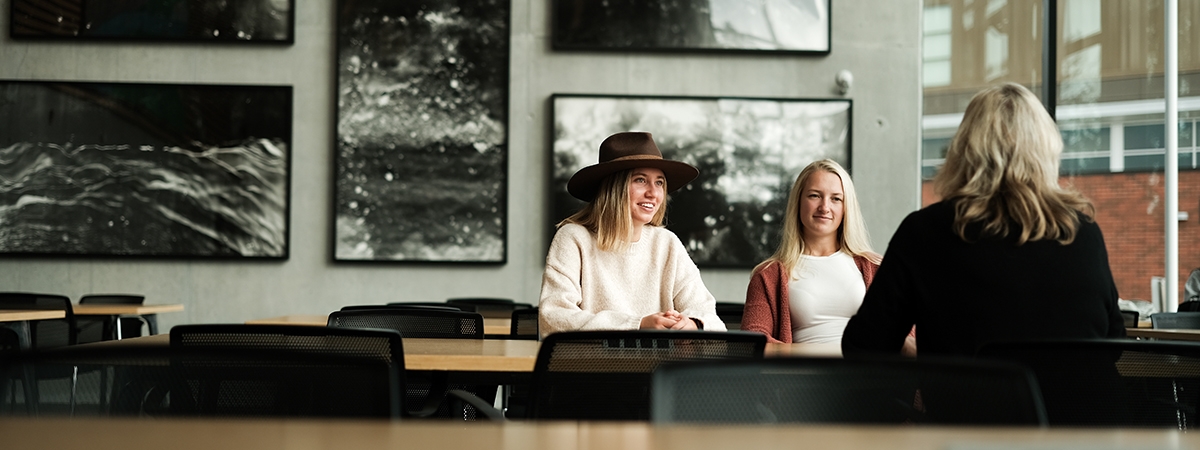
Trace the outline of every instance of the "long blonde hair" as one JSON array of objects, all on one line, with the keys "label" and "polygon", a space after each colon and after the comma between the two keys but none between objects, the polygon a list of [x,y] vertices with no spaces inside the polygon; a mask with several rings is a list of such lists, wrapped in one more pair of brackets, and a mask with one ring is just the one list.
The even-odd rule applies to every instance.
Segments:
[{"label": "long blonde hair", "polygon": [[954,231],[965,241],[970,241],[965,230],[970,223],[981,222],[983,235],[1005,237],[1015,224],[1018,244],[1052,238],[1065,246],[1074,240],[1079,224],[1079,212],[1090,222],[1094,208],[1083,196],[1058,184],[1058,171],[1063,142],[1057,126],[1034,94],[1019,84],[1007,83],[980,91],[970,101],[958,130],[950,143],[944,164],[934,178],[935,189],[942,198],[955,201]]},{"label": "long blonde hair", "polygon": [[788,274],[800,265],[801,257],[806,252],[806,245],[803,238],[803,224],[799,217],[800,213],[800,205],[808,180],[819,171],[825,171],[836,175],[840,178],[843,190],[843,209],[842,222],[838,228],[838,241],[841,251],[851,255],[864,257],[878,265],[880,257],[871,250],[869,234],[862,216],[854,185],[848,173],[835,160],[823,159],[811,163],[802,170],[796,179],[790,191],[779,246],[774,254],[754,268],[753,272],[757,272],[773,262],[778,262],[783,267],[783,273]]},{"label": "long blonde hair", "polygon": [[[582,225],[596,236],[598,248],[604,251],[624,250],[628,245],[628,238],[633,228],[633,224],[629,194],[629,186],[633,173],[633,169],[616,172],[604,178],[600,183],[595,198],[577,212],[557,224],[556,228],[571,223]],[[664,186],[664,200],[649,224],[655,226],[662,226],[669,197],[665,196],[666,186]]]}]

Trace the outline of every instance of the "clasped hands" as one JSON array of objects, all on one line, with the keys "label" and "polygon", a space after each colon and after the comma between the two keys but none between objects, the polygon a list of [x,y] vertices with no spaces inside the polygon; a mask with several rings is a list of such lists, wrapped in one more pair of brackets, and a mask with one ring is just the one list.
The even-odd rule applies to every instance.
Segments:
[{"label": "clasped hands", "polygon": [[674,310],[657,313],[643,317],[640,323],[639,329],[659,329],[682,330],[698,330],[696,323],[690,318]]}]

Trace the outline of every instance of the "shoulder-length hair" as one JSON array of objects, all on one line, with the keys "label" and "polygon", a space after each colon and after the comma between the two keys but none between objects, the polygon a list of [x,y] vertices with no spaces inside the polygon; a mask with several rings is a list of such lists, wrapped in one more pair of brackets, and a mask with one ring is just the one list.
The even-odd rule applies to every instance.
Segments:
[{"label": "shoulder-length hair", "polygon": [[[633,174],[633,169],[616,172],[604,178],[600,183],[596,196],[580,210],[557,224],[556,228],[571,223],[582,225],[596,236],[598,248],[604,251],[622,250],[628,246],[628,237],[633,229],[629,192],[630,180]],[[665,193],[668,189],[664,185],[664,197],[662,203],[649,224],[655,226],[662,226],[669,197]]]},{"label": "shoulder-length hair", "polygon": [[772,256],[754,268],[755,273],[772,262],[779,262],[784,270],[783,273],[788,274],[799,265],[806,248],[803,237],[804,233],[803,224],[799,217],[800,213],[800,204],[809,180],[818,170],[835,174],[840,178],[843,190],[843,214],[837,237],[841,251],[851,255],[864,257],[878,265],[880,257],[871,250],[869,234],[862,216],[854,185],[849,175],[841,165],[831,159],[823,159],[811,163],[802,170],[796,179],[790,191],[779,246]]},{"label": "shoulder-length hair", "polygon": [[980,222],[982,235],[1004,237],[1016,231],[1018,244],[1052,238],[1065,246],[1074,240],[1081,216],[1090,221],[1094,207],[1081,195],[1058,184],[1059,160],[1063,146],[1061,135],[1055,123],[1034,94],[1019,84],[1007,83],[978,92],[969,103],[960,126],[950,143],[944,164],[933,179],[937,193],[955,205],[954,231],[965,241],[970,241],[966,229],[969,224]]}]

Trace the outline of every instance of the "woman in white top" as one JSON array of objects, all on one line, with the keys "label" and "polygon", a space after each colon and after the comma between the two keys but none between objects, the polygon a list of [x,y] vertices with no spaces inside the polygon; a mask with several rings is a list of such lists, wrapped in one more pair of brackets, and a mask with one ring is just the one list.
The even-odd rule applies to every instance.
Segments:
[{"label": "woman in white top", "polygon": [[698,169],[685,163],[663,159],[649,132],[622,132],[606,138],[599,148],[599,163],[579,170],[568,182],[568,191],[572,196],[588,202],[584,208],[559,224],[548,253],[542,283],[539,307],[539,325],[542,336],[559,331],[657,329],[692,330],[726,330],[715,311],[715,299],[703,284],[698,270],[678,238],[662,226],[668,194],[680,188],[698,176]]},{"label": "woman in white top", "polygon": [[766,334],[770,342],[838,343],[847,322],[857,311],[881,259],[879,255],[872,252],[852,181],[842,167],[834,161],[826,159],[811,163],[799,174],[790,192],[779,246],[775,254],[753,269],[744,307],[742,329]]}]

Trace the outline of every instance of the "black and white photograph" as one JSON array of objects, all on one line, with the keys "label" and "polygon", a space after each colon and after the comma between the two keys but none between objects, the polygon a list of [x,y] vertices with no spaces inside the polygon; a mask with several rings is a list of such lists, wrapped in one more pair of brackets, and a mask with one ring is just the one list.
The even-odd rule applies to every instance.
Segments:
[{"label": "black and white photograph", "polygon": [[663,1],[625,0],[552,0],[552,47],[557,50],[696,52],[776,52],[806,54],[828,54],[830,50],[830,0],[685,0]]},{"label": "black and white photograph", "polygon": [[337,134],[336,139],[334,260],[343,261],[435,262],[492,264],[506,262],[506,209],[510,3],[502,0],[427,0],[399,2],[388,0],[340,0],[338,6],[337,79]]},{"label": "black and white photograph", "polygon": [[133,1],[92,0],[51,1],[43,0],[11,0],[10,36],[16,39],[213,42],[290,44],[294,42],[294,0],[241,0],[233,1],[177,0]]},{"label": "black and white photograph", "polygon": [[665,225],[677,234],[700,267],[752,267],[775,251],[789,190],[802,168],[813,161],[829,157],[850,170],[851,100],[694,97],[616,96],[557,94],[552,97],[553,125],[550,228],[585,205],[567,193],[565,184],[578,169],[596,163],[598,145],[610,134],[623,131],[649,131],[665,158],[685,162],[699,168],[699,177],[670,196]]},{"label": "black and white photograph", "polygon": [[229,258],[287,259],[288,255],[288,227],[292,117],[292,87],[284,86],[144,84],[8,80],[0,84],[0,254],[114,257],[160,257],[184,259]]}]

